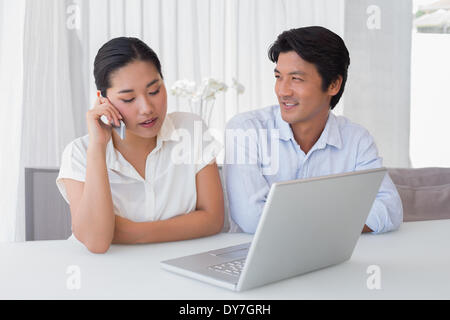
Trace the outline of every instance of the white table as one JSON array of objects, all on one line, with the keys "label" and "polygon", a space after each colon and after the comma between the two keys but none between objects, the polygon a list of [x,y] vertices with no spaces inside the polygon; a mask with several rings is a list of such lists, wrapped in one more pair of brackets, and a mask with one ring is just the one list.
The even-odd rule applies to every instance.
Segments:
[{"label": "white table", "polygon": [[[92,254],[78,241],[42,241],[0,244],[0,299],[234,299],[430,299],[450,299],[450,220],[433,221],[404,223],[398,231],[381,235],[363,234],[360,239],[350,260],[342,264],[240,293],[233,292],[168,272],[160,268],[159,261],[180,256],[251,241],[252,236],[247,234],[222,234],[200,239],[178,242],[142,245],[112,245],[106,254]],[[367,269],[371,264],[380,267],[381,289],[368,289],[367,279],[373,275],[367,273]],[[79,269],[80,289],[69,289],[67,282],[75,275],[69,267],[74,265]]]}]

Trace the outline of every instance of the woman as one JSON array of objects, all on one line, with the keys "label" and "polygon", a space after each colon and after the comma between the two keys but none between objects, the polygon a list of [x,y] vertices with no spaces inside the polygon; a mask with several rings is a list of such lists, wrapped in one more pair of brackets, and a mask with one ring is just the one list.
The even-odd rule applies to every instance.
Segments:
[{"label": "woman", "polygon": [[[222,189],[218,169],[215,161],[216,151],[205,156],[205,150],[219,150],[201,141],[203,135],[194,136],[194,127],[200,123],[204,132],[206,128],[200,118],[194,114],[178,112],[167,115],[167,94],[162,75],[160,62],[155,52],[139,39],[121,37],[109,41],[99,50],[94,63],[94,76],[99,95],[94,107],[86,113],[88,134],[71,142],[63,151],[61,168],[56,182],[61,193],[70,205],[73,235],[93,253],[106,253],[111,243],[146,243],[181,240],[211,235],[220,232],[223,226],[224,208]],[[117,127],[121,119],[127,128],[125,138],[121,139],[117,132],[100,120],[104,116]],[[179,164],[179,150],[186,150],[189,160]],[[194,140],[180,148],[181,144],[187,137]],[[213,144],[219,144],[209,136]]]}]

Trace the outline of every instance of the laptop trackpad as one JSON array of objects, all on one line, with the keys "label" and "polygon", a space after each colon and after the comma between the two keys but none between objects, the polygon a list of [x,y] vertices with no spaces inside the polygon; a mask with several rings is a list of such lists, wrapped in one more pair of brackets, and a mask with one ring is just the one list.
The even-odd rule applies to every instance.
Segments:
[{"label": "laptop trackpad", "polygon": [[243,248],[239,249],[231,250],[229,251],[220,253],[212,254],[214,255],[222,258],[231,259],[237,259],[244,258],[247,256],[249,248]]}]

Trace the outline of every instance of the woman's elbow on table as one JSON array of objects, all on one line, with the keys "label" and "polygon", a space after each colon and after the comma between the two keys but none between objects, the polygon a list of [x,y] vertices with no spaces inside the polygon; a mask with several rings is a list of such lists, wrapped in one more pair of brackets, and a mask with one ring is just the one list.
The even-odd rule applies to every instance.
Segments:
[{"label": "woman's elbow on table", "polygon": [[111,243],[85,243],[86,248],[92,253],[97,254],[103,254],[107,252],[109,250]]},{"label": "woman's elbow on table", "polygon": [[98,254],[102,254],[106,253],[109,249],[112,242],[96,240],[92,240],[82,239],[74,230],[73,234],[76,239],[80,242],[92,253]]},{"label": "woman's elbow on table", "polygon": [[104,243],[106,244],[99,243],[101,244],[92,244],[88,246],[86,246],[91,253],[99,254],[103,254],[107,252],[108,251],[110,247],[110,243]]}]

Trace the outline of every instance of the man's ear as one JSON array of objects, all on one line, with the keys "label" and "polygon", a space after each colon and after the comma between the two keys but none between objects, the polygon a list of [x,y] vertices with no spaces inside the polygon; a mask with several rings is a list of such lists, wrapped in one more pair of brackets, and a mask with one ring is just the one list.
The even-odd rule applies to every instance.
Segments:
[{"label": "man's ear", "polygon": [[335,96],[339,91],[341,87],[343,79],[341,75],[337,75],[339,76],[329,85],[328,90],[328,94],[332,96]]}]

